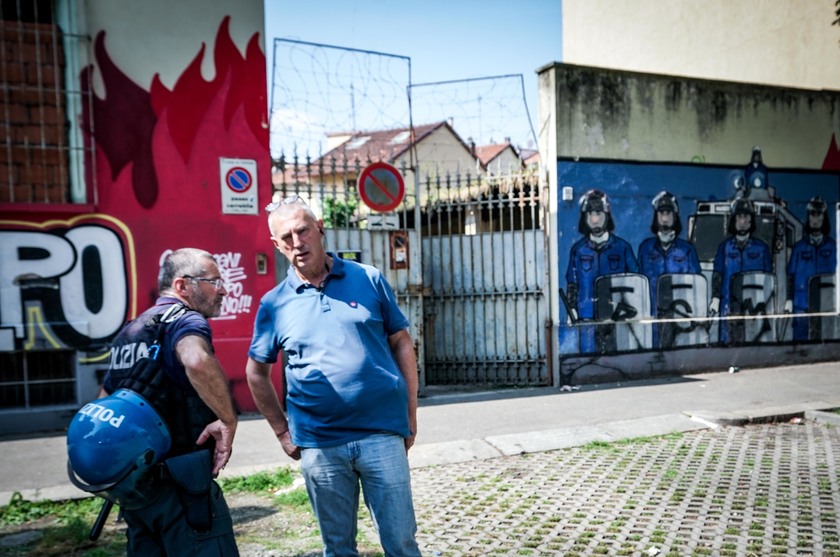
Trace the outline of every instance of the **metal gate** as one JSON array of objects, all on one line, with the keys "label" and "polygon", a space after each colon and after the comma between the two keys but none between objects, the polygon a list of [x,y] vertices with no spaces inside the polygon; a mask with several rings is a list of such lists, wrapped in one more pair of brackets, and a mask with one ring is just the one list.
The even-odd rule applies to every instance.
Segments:
[{"label": "metal gate", "polygon": [[545,292],[547,277],[546,237],[543,224],[545,205],[541,199],[543,189],[537,173],[426,180],[424,186],[427,201],[423,208],[423,258],[425,326],[425,371],[427,384],[545,385],[550,383],[546,351],[549,317]]},{"label": "metal gate", "polygon": [[[418,360],[421,393],[427,385],[550,385],[547,347],[549,316],[547,297],[546,203],[542,200],[546,186],[536,173],[498,176],[430,178],[420,178],[408,167],[401,168],[408,194],[394,212],[386,214],[371,212],[361,201],[355,183],[365,164],[286,164],[281,157],[275,173],[275,197],[297,194],[305,199],[325,224],[327,250],[378,268],[388,280],[410,322]],[[277,280],[283,280],[289,263],[278,256]]]}]

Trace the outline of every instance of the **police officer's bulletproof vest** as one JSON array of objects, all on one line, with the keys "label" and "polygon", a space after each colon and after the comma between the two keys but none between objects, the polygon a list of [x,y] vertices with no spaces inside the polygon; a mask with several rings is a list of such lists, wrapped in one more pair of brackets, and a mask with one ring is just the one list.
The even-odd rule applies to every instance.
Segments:
[{"label": "police officer's bulletproof vest", "polygon": [[[166,330],[178,319],[191,310],[183,304],[178,303],[155,315],[144,314],[137,319],[145,319],[142,327],[135,327],[129,339],[119,334],[111,348],[117,355],[122,351],[131,354],[132,363],[130,367],[114,367],[114,357],[109,372],[114,389],[129,389],[143,396],[165,420],[172,438],[172,446],[167,456],[175,456],[195,451],[197,448],[213,450],[215,441],[211,438],[198,448],[195,443],[203,429],[217,418],[191,385],[180,385],[170,378],[163,369],[163,356],[159,353]],[[138,348],[145,346],[149,349]]]}]

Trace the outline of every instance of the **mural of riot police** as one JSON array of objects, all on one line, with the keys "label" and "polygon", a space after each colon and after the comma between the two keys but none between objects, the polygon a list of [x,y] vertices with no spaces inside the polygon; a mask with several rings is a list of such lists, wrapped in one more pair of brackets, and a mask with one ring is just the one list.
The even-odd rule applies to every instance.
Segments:
[{"label": "mural of riot police", "polygon": [[[751,202],[744,198],[738,198],[732,203],[727,230],[729,237],[719,245],[714,259],[712,281],[712,297],[709,308],[709,314],[725,317],[732,313],[733,301],[739,304],[740,300],[733,300],[733,278],[739,274],[754,271],[772,273],[772,261],[769,247],[762,239],[751,237],[756,228],[755,213]],[[732,340],[731,333],[732,328],[730,322],[723,320],[720,324],[719,338],[721,343],[729,344]]]},{"label": "mural of riot police", "polygon": [[[785,303],[785,313],[800,314],[819,310],[809,307],[809,282],[814,275],[824,274],[835,275],[837,263],[837,248],[835,240],[830,236],[830,225],[827,211],[828,205],[820,196],[814,196],[807,205],[807,219],[803,238],[794,244],[788,264],[787,299]],[[806,340],[810,338],[807,318],[793,318],[793,340]]]},{"label": "mural of riot police", "polygon": [[[580,214],[578,229],[584,236],[573,245],[570,251],[568,268],[566,275],[568,300],[573,321],[592,321],[595,317],[595,284],[597,278],[606,275],[622,273],[638,273],[638,265],[630,243],[611,233],[615,228],[608,197],[604,192],[596,189],[590,189],[579,200]],[[580,347],[582,352],[592,352],[596,350],[595,330],[592,326],[582,325],[580,329]]]},{"label": "mural of riot police", "polygon": [[760,147],[754,146],[752,150],[751,160],[745,168],[744,173],[746,192],[753,188],[760,189],[768,187],[768,170],[763,161],[762,153]]},{"label": "mural of riot police", "polygon": [[[647,276],[650,288],[651,314],[655,317],[672,317],[661,313],[668,308],[657,309],[657,288],[659,276],[666,274],[699,274],[701,270],[697,252],[693,244],[679,237],[682,230],[678,201],[674,195],[666,191],[661,191],[653,198],[652,205],[654,210],[650,229],[655,236],[646,239],[639,245],[638,258],[640,272]],[[653,326],[653,346],[659,346],[659,327]]]}]

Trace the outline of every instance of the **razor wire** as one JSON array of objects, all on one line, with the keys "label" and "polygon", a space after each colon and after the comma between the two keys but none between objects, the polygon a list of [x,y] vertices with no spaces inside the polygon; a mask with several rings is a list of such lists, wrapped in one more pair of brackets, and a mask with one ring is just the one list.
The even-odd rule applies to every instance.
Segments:
[{"label": "razor wire", "polygon": [[347,134],[355,132],[407,128],[411,127],[411,112],[408,92],[411,79],[411,63],[408,57],[369,51],[279,38],[274,40],[274,65],[272,79],[271,102],[270,146],[272,158],[277,159],[279,155],[318,158],[329,150],[329,137],[334,134]]},{"label": "razor wire", "polygon": [[405,56],[280,38],[275,38],[274,43],[271,95],[270,151],[274,160],[283,155],[289,160],[296,156],[302,161],[319,158],[334,146],[329,138],[346,137],[355,132],[408,129],[414,126],[448,122],[465,143],[479,146],[509,142],[517,149],[536,149],[537,140],[526,99],[522,74],[494,76],[415,84],[411,82],[411,59]]},{"label": "razor wire", "polygon": [[464,141],[480,146],[509,142],[518,149],[537,149],[537,141],[527,104],[522,73],[457,80],[412,84],[411,89],[413,117],[417,124],[448,121]]}]

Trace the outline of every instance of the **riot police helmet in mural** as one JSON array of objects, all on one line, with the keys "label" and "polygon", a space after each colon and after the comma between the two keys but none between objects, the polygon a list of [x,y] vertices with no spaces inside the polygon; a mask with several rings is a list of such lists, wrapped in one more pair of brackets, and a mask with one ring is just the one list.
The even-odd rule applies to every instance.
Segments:
[{"label": "riot police helmet in mural", "polygon": [[730,212],[727,229],[727,233],[733,235],[737,234],[736,223],[736,219],[738,215],[750,215],[750,227],[748,232],[751,233],[755,231],[756,227],[755,211],[752,202],[748,199],[742,197],[734,200],[730,207]]},{"label": "riot police helmet in mural", "polygon": [[753,146],[752,151],[751,162],[754,164],[758,164],[763,162],[762,159],[762,154],[760,146]]},{"label": "riot police helmet in mural", "polygon": [[676,196],[667,191],[662,190],[652,199],[652,205],[654,209],[650,229],[656,235],[662,227],[659,216],[659,212],[671,212],[673,216],[673,221],[670,226],[670,229],[673,230],[676,236],[680,235],[682,228],[679,213],[679,206]]},{"label": "riot police helmet in mural", "polygon": [[[827,217],[828,205],[820,196],[814,196],[809,201],[807,205],[807,214],[805,229],[806,234],[821,233],[827,236],[830,232],[830,225]],[[812,224],[812,217],[821,217],[819,225]]]},{"label": "riot police helmet in mural", "polygon": [[591,189],[582,195],[579,201],[580,215],[578,229],[581,234],[590,234],[590,228],[587,219],[587,214],[591,212],[599,212],[604,213],[606,221],[604,229],[608,232],[614,230],[615,226],[611,214],[610,202],[608,197],[605,192],[597,189]]}]

